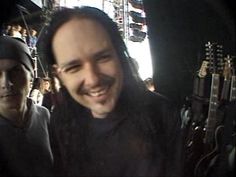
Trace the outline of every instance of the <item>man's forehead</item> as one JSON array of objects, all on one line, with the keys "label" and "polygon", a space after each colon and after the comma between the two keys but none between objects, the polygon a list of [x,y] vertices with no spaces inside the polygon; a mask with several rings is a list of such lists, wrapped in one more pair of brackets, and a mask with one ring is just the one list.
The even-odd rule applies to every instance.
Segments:
[{"label": "man's forehead", "polygon": [[15,60],[9,59],[1,59],[0,62],[0,70],[7,70],[12,68],[18,65],[21,65],[21,63]]}]

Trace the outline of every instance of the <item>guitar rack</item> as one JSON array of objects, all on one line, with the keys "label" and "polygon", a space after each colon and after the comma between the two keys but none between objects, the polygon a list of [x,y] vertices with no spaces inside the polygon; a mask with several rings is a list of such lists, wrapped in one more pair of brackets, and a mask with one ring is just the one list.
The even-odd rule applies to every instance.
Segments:
[{"label": "guitar rack", "polygon": [[[189,107],[184,106],[181,111],[181,115],[185,131],[185,142],[184,146],[185,158],[184,177],[218,177],[216,176],[223,177],[235,171],[235,167],[230,170],[229,166],[235,166],[228,162],[230,158],[234,157],[233,163],[235,163],[235,125],[236,111],[231,111],[236,109],[236,86],[235,63],[232,59],[236,58],[229,55],[224,56],[223,51],[223,46],[216,43],[208,42],[205,46],[205,54],[206,56],[194,79],[193,88],[193,93],[189,102]],[[234,107],[234,109],[229,109],[229,107]],[[226,128],[226,122],[228,122]]]}]

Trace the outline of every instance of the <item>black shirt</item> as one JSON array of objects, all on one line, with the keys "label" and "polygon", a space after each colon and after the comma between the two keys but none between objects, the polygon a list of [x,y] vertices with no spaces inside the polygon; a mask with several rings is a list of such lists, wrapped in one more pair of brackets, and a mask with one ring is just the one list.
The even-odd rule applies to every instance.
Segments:
[{"label": "black shirt", "polygon": [[162,97],[154,93],[148,93],[141,108],[136,109],[124,102],[119,102],[119,107],[105,119],[101,119],[93,118],[89,111],[75,103],[68,104],[69,107],[60,108],[52,114],[53,134],[53,150],[56,160],[56,164],[63,164],[67,176],[146,176],[167,177],[180,175],[181,160],[180,145],[179,147],[181,133],[180,130],[180,120],[176,115],[176,111],[169,102]]}]

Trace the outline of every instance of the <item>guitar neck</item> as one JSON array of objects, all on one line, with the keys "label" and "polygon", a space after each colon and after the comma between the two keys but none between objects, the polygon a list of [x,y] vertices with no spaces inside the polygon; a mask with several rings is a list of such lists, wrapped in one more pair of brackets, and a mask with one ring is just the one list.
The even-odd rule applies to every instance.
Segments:
[{"label": "guitar neck", "polygon": [[231,81],[227,79],[225,79],[223,83],[223,87],[221,93],[221,101],[228,101],[229,100],[230,90],[230,85]]},{"label": "guitar neck", "polygon": [[209,144],[210,144],[215,141],[214,140],[215,128],[217,122],[216,115],[217,110],[218,106],[218,97],[219,93],[220,75],[218,74],[212,74],[211,91],[209,103],[208,115],[206,125],[206,131],[204,139],[204,143]]},{"label": "guitar neck", "polygon": [[236,77],[234,74],[231,79],[231,83],[230,94],[230,101],[232,101],[236,100]]}]

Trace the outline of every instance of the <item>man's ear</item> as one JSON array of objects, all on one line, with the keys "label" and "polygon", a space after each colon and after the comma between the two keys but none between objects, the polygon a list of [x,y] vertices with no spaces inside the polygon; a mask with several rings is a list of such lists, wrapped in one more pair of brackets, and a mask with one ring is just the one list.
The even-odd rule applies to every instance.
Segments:
[{"label": "man's ear", "polygon": [[64,85],[62,80],[61,77],[61,72],[59,70],[58,66],[55,64],[52,65],[52,70],[53,76],[57,78],[62,86],[63,85]]},{"label": "man's ear", "polygon": [[58,66],[55,64],[53,64],[52,67],[52,72],[54,76],[59,78],[60,76],[59,77],[60,73]]}]

